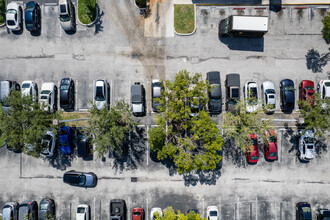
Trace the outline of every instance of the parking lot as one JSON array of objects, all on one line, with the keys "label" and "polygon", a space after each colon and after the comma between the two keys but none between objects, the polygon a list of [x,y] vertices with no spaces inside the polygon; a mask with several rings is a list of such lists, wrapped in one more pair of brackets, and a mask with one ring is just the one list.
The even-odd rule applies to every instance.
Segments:
[{"label": "parking lot", "polygon": [[[130,135],[131,144],[128,158],[123,161],[118,161],[110,155],[99,159],[83,160],[74,154],[68,157],[59,154],[51,160],[38,159],[8,151],[6,147],[0,148],[0,208],[8,201],[16,201],[21,202],[26,199],[33,199],[38,201],[47,196],[55,199],[57,219],[75,219],[75,209],[78,204],[85,203],[90,205],[92,219],[109,219],[109,199],[118,198],[125,199],[128,207],[128,218],[133,207],[138,206],[145,208],[147,220],[152,207],[164,208],[170,205],[184,212],[192,208],[197,208],[203,217],[206,217],[206,206],[215,205],[219,208],[221,219],[295,219],[294,207],[297,202],[304,201],[311,203],[314,217],[318,207],[330,207],[329,143],[318,139],[316,146],[316,157],[309,163],[301,163],[297,157],[297,130],[293,127],[278,126],[276,130],[278,137],[279,160],[269,163],[261,156],[257,165],[251,166],[246,163],[245,153],[238,152],[232,144],[226,140],[223,147],[223,164],[221,169],[208,173],[195,173],[183,176],[178,175],[168,162],[156,162],[149,148],[147,132],[155,124],[151,107],[151,80],[159,78],[173,80],[176,73],[184,68],[193,73],[201,72],[205,78],[208,71],[216,70],[221,72],[222,91],[225,95],[224,86],[225,75],[229,73],[241,73],[241,89],[248,80],[256,81],[260,87],[261,83],[267,80],[273,81],[279,94],[279,82],[286,77],[294,80],[298,101],[298,85],[303,80],[312,80],[316,83],[323,79],[330,79],[330,65],[325,65],[322,72],[314,73],[306,67],[308,50],[317,50],[321,55],[329,52],[328,47],[321,35],[322,17],[330,10],[328,6],[310,6],[306,7],[286,6],[279,12],[270,11],[267,7],[241,6],[197,6],[197,29],[195,34],[187,37],[179,36],[144,37],[145,29],[145,22],[136,9],[132,1],[99,1],[100,11],[100,18],[95,26],[89,27],[78,25],[75,33],[67,34],[61,28],[58,18],[58,5],[54,0],[41,1],[42,22],[40,35],[34,36],[25,30],[18,34],[12,34],[4,27],[0,28],[1,44],[0,61],[0,80],[15,80],[20,83],[25,80],[35,80],[40,90],[43,82],[51,81],[59,85],[61,78],[70,77],[75,81],[76,95],[75,111],[87,111],[91,106],[94,82],[99,78],[108,80],[110,86],[111,104],[120,99],[130,102],[130,85],[138,81],[145,85],[147,97],[147,116],[137,119],[141,124],[136,132]],[[261,39],[218,38],[218,21],[231,14],[258,15],[269,15],[269,32]],[[62,182],[63,173],[68,170],[91,171],[97,174],[99,182],[96,188],[87,189],[71,187]],[[214,119],[221,125],[221,115]],[[277,118],[281,110],[277,104]],[[263,153],[261,140],[259,150]],[[23,6],[28,1],[18,2]]]}]

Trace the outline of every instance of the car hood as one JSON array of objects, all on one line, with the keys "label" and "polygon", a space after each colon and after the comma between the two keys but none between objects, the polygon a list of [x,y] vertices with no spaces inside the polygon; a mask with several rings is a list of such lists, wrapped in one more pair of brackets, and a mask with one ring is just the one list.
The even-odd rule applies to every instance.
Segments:
[{"label": "car hood", "polygon": [[215,216],[210,216],[210,218],[208,219],[213,220],[217,220],[217,217]]},{"label": "car hood", "polygon": [[85,185],[88,186],[92,186],[93,184],[93,179],[94,181],[93,175],[89,174],[85,174],[86,178],[86,182]]},{"label": "car hood", "polygon": [[255,112],[257,110],[258,106],[259,105],[249,105],[249,103],[246,107],[246,111],[249,112]]},{"label": "car hood", "polygon": [[221,101],[214,101],[210,100],[209,105],[209,110],[212,111],[220,111],[221,109]]},{"label": "car hood", "polygon": [[106,101],[95,101],[96,108],[99,110],[100,110],[106,105]]},{"label": "car hood", "polygon": [[287,103],[294,103],[294,92],[292,91],[287,91],[286,93]]},{"label": "car hood", "polygon": [[72,28],[71,23],[71,19],[70,21],[64,22],[60,21],[62,22],[60,22],[62,27],[65,31],[70,31]]},{"label": "car hood", "polygon": [[30,95],[30,88],[23,88],[22,91],[22,95]]},{"label": "car hood", "polygon": [[15,14],[13,14],[9,13],[11,14],[6,14],[6,20],[12,20],[16,21],[15,16]]},{"label": "car hood", "polygon": [[305,157],[309,159],[312,159],[314,156],[314,149],[309,149],[307,148],[306,150]]}]

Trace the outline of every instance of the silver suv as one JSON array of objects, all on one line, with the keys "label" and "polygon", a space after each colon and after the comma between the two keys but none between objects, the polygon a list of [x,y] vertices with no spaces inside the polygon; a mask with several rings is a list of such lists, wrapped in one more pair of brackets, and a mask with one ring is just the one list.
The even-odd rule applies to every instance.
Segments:
[{"label": "silver suv", "polygon": [[303,161],[309,161],[313,159],[314,158],[315,146],[315,140],[313,132],[314,131],[308,130],[304,132],[306,133],[300,132],[299,145],[299,159]]}]

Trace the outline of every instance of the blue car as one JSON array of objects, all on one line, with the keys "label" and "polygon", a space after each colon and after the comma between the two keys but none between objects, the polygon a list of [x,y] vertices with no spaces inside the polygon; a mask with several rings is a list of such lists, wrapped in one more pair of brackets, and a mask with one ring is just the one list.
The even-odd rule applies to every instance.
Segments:
[{"label": "blue car", "polygon": [[35,1],[31,1],[27,3],[25,9],[25,25],[27,30],[33,32],[38,31],[40,27],[41,21],[40,22],[41,18],[40,8],[39,4],[34,2]]},{"label": "blue car", "polygon": [[295,92],[294,83],[292,80],[288,79],[285,79],[280,82],[280,94],[281,104],[281,108],[283,112],[291,112],[294,110],[295,102]]},{"label": "blue car", "polygon": [[297,202],[296,209],[296,219],[299,220],[311,220],[312,218],[311,208],[310,204],[309,204],[305,202],[299,202],[298,204]]},{"label": "blue car", "polygon": [[69,154],[72,153],[71,142],[71,131],[69,126],[63,126],[60,128],[59,135],[59,146],[61,153],[65,154]]}]

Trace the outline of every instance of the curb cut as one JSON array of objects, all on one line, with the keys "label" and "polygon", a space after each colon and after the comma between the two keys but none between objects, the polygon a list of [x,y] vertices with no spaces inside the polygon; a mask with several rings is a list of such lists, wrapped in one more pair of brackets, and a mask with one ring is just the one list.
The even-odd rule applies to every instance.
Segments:
[{"label": "curb cut", "polygon": [[77,16],[78,20],[77,18],[79,24],[85,27],[91,27],[96,21],[98,17],[99,11],[99,6],[97,2],[96,4],[96,16],[94,20],[93,22],[92,20],[92,22],[88,24],[84,24],[80,21],[78,13],[79,4],[79,0],[77,0]]},{"label": "curb cut", "polygon": [[[195,25],[194,26],[194,30],[190,33],[185,34],[187,33],[180,33],[176,32],[174,25],[173,24],[173,29],[175,34],[181,36],[189,36],[193,35],[196,31],[197,27],[196,26],[196,16],[197,18],[196,11],[196,4],[192,4],[194,5],[194,18],[195,16],[194,21]],[[174,8],[173,9],[174,11]]]}]

